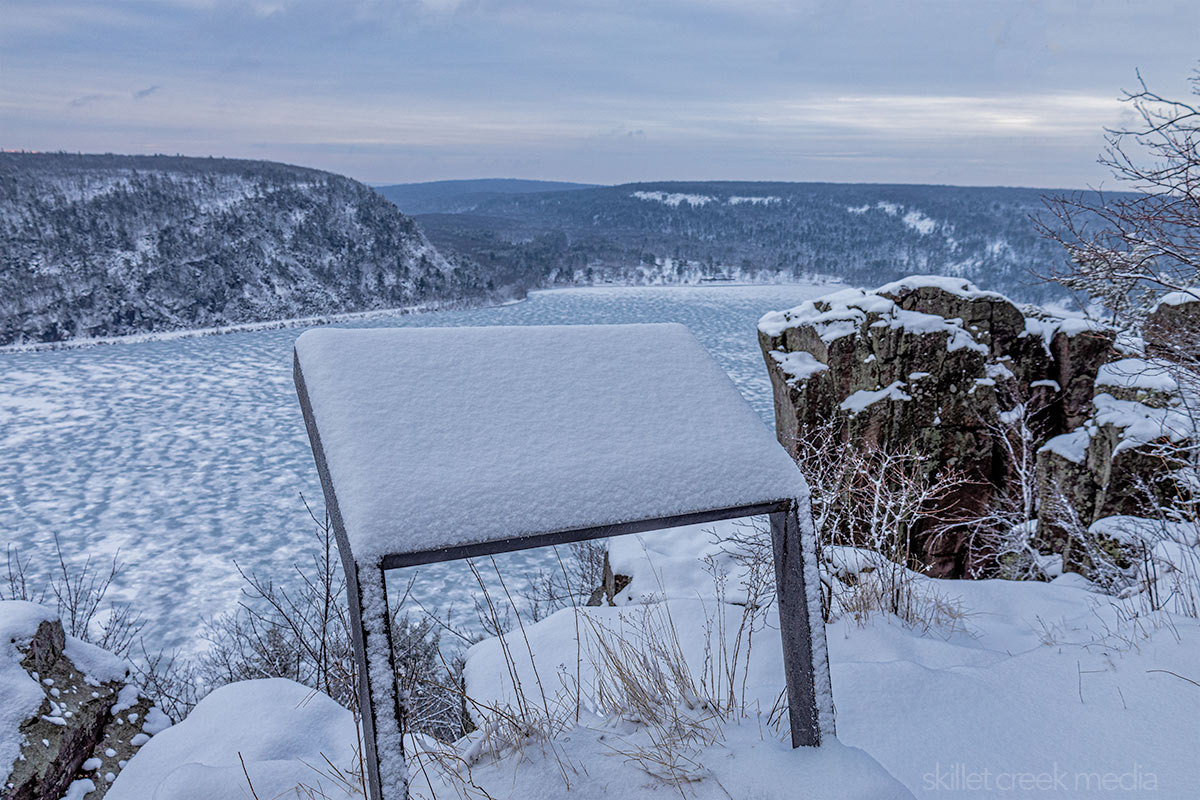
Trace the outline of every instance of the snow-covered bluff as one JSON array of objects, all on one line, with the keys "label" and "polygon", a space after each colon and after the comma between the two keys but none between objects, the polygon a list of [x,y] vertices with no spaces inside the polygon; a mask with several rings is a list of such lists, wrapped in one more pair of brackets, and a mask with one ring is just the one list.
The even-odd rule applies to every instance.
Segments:
[{"label": "snow-covered bluff", "polygon": [[466,300],[490,291],[477,266],[449,259],[432,247],[412,220],[367,186],[336,174],[271,162],[186,157],[0,153],[0,345],[223,325]]},{"label": "snow-covered bluff", "polygon": [[[1167,400],[1142,386],[1149,379],[1144,365],[1120,357],[1114,346],[1115,332],[1082,319],[1055,317],[1036,307],[1019,308],[1000,294],[980,291],[966,280],[917,275],[869,291],[847,289],[762,318],[758,337],[773,384],[778,437],[792,453],[807,431],[833,420],[849,446],[874,446],[926,455],[930,472],[959,471],[969,482],[956,488],[943,506],[959,518],[983,511],[1018,480],[1012,454],[997,443],[997,427],[1025,422],[1036,438],[1028,447],[1036,451],[1038,508],[1049,508],[1064,492],[1084,526],[1104,517],[1138,512],[1137,478],[1157,471],[1150,458],[1137,448],[1161,436]],[[913,557],[934,576],[951,577],[973,574],[975,565],[967,527],[954,532],[914,532],[920,549]],[[1068,569],[1088,567],[1067,537],[1042,520],[1038,537],[1043,548],[1063,556]]]}]

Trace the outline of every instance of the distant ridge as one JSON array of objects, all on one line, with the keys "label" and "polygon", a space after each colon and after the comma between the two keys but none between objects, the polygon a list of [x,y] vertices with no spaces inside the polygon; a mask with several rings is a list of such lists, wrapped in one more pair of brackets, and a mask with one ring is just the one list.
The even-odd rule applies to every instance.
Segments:
[{"label": "distant ridge", "polygon": [[459,213],[490,199],[507,195],[567,191],[594,188],[601,186],[597,184],[503,178],[485,179],[451,180],[374,186],[375,190],[391,201],[404,212],[410,214],[437,213]]},{"label": "distant ridge", "polygon": [[474,263],[447,256],[430,244],[414,221],[365,185],[334,173],[266,161],[158,156],[0,153],[0,344],[27,344],[196,328],[206,328],[413,306],[477,301],[495,294]]},{"label": "distant ridge", "polygon": [[530,287],[605,283],[641,285],[734,281],[783,282],[828,275],[853,285],[874,285],[917,273],[962,277],[1023,300],[1041,301],[1062,295],[1060,290],[1039,279],[1063,259],[1062,248],[1039,235],[1031,219],[1044,212],[1044,197],[1055,191],[1034,188],[844,183],[701,181],[664,181],[534,192],[479,192],[467,181],[441,184],[437,203],[411,207],[432,243],[476,259],[498,284],[512,283]]}]

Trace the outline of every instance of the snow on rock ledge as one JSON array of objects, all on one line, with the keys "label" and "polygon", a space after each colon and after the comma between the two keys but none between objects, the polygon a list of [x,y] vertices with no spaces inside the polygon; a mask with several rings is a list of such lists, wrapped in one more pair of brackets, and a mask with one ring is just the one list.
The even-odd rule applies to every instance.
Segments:
[{"label": "snow on rock ledge", "polygon": [[[1177,503],[1181,487],[1173,472],[1182,465],[1181,454],[1198,435],[1180,387],[1173,375],[1179,375],[1179,360],[1189,363],[1200,348],[1200,301],[1178,292],[1162,298],[1142,328],[1147,358],[1122,358],[1101,366],[1093,386],[1092,413],[1071,431],[1047,441],[1038,454],[1038,492],[1044,503],[1062,497],[1071,504],[1083,524],[1093,523],[1090,534],[1108,540],[1116,550],[1125,549],[1119,560],[1134,557],[1129,537],[1115,535],[1111,526],[1094,524],[1103,519],[1124,519],[1150,511],[1154,506]],[[1069,568],[1087,572],[1091,564],[1086,554],[1067,534],[1042,519],[1037,533],[1047,548],[1063,554]]]},{"label": "snow on rock ledge", "polygon": [[[957,470],[973,482],[949,502],[956,513],[981,509],[1013,479],[1005,448],[996,446],[992,425],[1018,423],[1027,415],[1036,432],[1038,507],[1047,510],[1066,500],[1084,526],[1103,517],[1143,513],[1147,499],[1141,487],[1149,482],[1161,503],[1172,500],[1171,465],[1156,448],[1178,446],[1197,437],[1180,402],[1180,387],[1172,377],[1172,363],[1192,357],[1200,347],[1200,302],[1186,295],[1165,297],[1144,327],[1146,358],[1118,358],[1114,332],[1088,319],[1059,317],[1037,307],[1018,308],[1004,297],[955,278],[913,276],[870,291],[844,290],[762,318],[758,334],[774,387],[777,436],[793,453],[806,432],[827,423],[839,424],[844,440],[857,446],[875,446],[927,455],[931,471]],[[965,540],[946,535],[923,540],[918,530],[919,558],[933,576],[953,577],[971,573]],[[1043,513],[1035,540],[1045,555],[1061,555],[1067,569],[1088,572],[1092,566],[1067,533]]]},{"label": "snow on rock ledge", "polygon": [[[111,653],[65,634],[56,612],[43,606],[23,601],[0,601],[0,766],[5,800],[58,800],[65,795],[81,800],[96,800],[104,796],[112,779],[142,743],[166,725],[165,716],[129,682],[129,665]],[[80,772],[90,777],[75,781]]]},{"label": "snow on rock ledge", "polygon": [[[934,276],[912,276],[871,290],[841,290],[788,310],[768,313],[759,321],[759,339],[774,388],[777,438],[794,454],[806,432],[830,423],[839,425],[844,441],[855,446],[875,446],[928,455],[931,471],[956,470],[973,482],[946,503],[958,513],[984,507],[990,501],[994,476],[1007,474],[1002,454],[993,445],[988,426],[1019,414],[1020,403],[1044,409],[1046,438],[1070,432],[1090,418],[1098,369],[1113,357],[1114,332],[1086,320],[1065,319],[1036,308],[1021,309],[999,293],[983,291],[963,279]],[[932,576],[954,577],[970,573],[965,534],[934,537],[917,533],[918,557]]]}]

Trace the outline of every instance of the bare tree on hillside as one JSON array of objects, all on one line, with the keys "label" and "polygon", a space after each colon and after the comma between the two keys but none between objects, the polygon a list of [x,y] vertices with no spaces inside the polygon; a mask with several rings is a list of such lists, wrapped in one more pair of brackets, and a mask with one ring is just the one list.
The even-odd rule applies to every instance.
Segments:
[{"label": "bare tree on hillside", "polygon": [[[1181,292],[1200,299],[1200,105],[1161,96],[1149,89],[1139,73],[1138,88],[1120,98],[1133,109],[1138,122],[1130,127],[1107,130],[1107,146],[1098,159],[1122,185],[1126,194],[1085,193],[1051,198],[1045,201],[1051,217],[1036,221],[1042,234],[1064,246],[1070,262],[1047,277],[1066,287],[1102,303],[1118,327],[1136,326],[1164,292]],[[1200,69],[1191,77],[1192,93],[1200,97]]]},{"label": "bare tree on hillside", "polygon": [[[1121,99],[1134,111],[1134,125],[1107,131],[1107,147],[1099,159],[1127,192],[1120,195],[1095,194],[1053,198],[1046,203],[1052,217],[1038,222],[1042,234],[1066,248],[1067,262],[1049,277],[1061,285],[1101,304],[1115,327],[1141,336],[1149,375],[1158,370],[1173,379],[1171,404],[1182,413],[1184,430],[1166,430],[1153,447],[1174,487],[1165,500],[1158,491],[1145,490],[1166,534],[1152,538],[1157,556],[1146,550],[1145,576],[1165,572],[1182,577],[1170,594],[1192,598],[1189,612],[1194,615],[1200,591],[1196,565],[1200,548],[1200,313],[1175,306],[1200,300],[1200,102],[1172,99],[1150,90],[1139,73],[1137,91],[1126,92]],[[1190,77],[1191,93],[1200,99],[1199,69]],[[1167,309],[1151,314],[1167,298]]]}]

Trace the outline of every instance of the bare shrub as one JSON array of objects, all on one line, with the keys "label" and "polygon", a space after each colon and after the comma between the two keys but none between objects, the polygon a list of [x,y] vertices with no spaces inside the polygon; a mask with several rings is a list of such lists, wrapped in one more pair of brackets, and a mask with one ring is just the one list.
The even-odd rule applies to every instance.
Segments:
[{"label": "bare shrub", "polygon": [[[936,538],[952,528],[939,521],[946,516],[948,500],[966,481],[956,472],[933,472],[929,458],[922,454],[891,451],[870,444],[847,448],[842,442],[839,422],[832,420],[821,426],[809,429],[798,443],[797,460],[810,485],[813,516],[826,578],[823,587],[826,622],[847,610],[860,616],[874,610],[914,621],[927,609],[940,618],[929,620],[929,627],[942,627],[941,611],[914,590],[921,566],[914,551],[914,532],[922,529],[925,536]],[[856,548],[879,555],[873,561],[870,581],[833,579],[829,576],[847,575],[840,565],[829,563],[837,547]],[[762,558],[771,552],[763,547]]]},{"label": "bare shrub", "polygon": [[[717,641],[716,652],[706,646],[704,662],[700,671],[702,692],[725,713],[731,713],[737,708],[746,706],[746,682],[749,672],[749,661],[756,633],[768,627],[768,613],[776,599],[773,544],[769,525],[765,518],[757,517],[749,520],[733,522],[731,533],[718,541],[723,552],[729,555],[734,565],[738,591],[736,599],[729,596],[728,586],[731,577],[713,557],[706,557],[705,568],[713,582],[717,611],[706,619],[707,642]],[[727,604],[738,605],[742,609],[736,628],[730,632],[723,610]]]},{"label": "bare shrub", "polygon": [[70,562],[63,552],[59,536],[54,534],[55,566],[44,575],[35,578],[30,572],[31,556],[23,559],[18,549],[10,544],[7,548],[7,577],[6,598],[47,604],[51,597],[66,633],[103,648],[123,657],[130,657],[145,622],[129,603],[105,602],[123,567],[118,551],[107,566],[98,565],[89,555],[81,564]]},{"label": "bare shrub", "polygon": [[45,592],[44,587],[40,590],[30,583],[29,568],[32,556],[22,559],[19,549],[10,542],[6,547],[6,586],[3,599],[41,602]]},{"label": "bare shrub", "polygon": [[1167,612],[1193,618],[1200,618],[1200,522],[1190,504],[1159,507],[1155,516],[1113,518],[1103,527],[1085,526],[1073,506],[1060,495],[1046,512],[1051,515],[1052,522],[1066,532],[1088,567],[1088,579],[1102,592],[1121,600],[1121,613],[1131,619],[1141,619]]},{"label": "bare shrub", "polygon": [[1194,514],[1189,517],[1173,520],[1164,516],[1154,521],[1150,528],[1150,536],[1147,546],[1143,551],[1141,565],[1142,589],[1141,593],[1151,610],[1166,610],[1193,618],[1200,618],[1200,524]]},{"label": "bare shrub", "polygon": [[[887,615],[924,634],[935,634],[945,637],[958,633],[967,633],[968,612],[959,601],[938,590],[930,579],[894,563],[877,553],[860,549],[835,547],[827,551],[825,567],[829,589],[831,621],[847,615],[860,626],[866,626],[876,615]],[[897,574],[897,570],[904,570],[906,574]]]},{"label": "bare shrub", "polygon": [[946,505],[954,492],[966,483],[965,477],[953,471],[934,472],[930,458],[924,454],[897,451],[858,441],[852,448],[842,443],[840,422],[832,420],[806,431],[797,448],[797,462],[809,481],[814,522],[821,545],[846,545],[866,548],[882,554],[896,563],[917,566],[913,534],[921,529],[932,538],[938,536],[944,526],[939,521],[947,515]]},{"label": "bare shrub", "polygon": [[1080,549],[1073,557],[1087,567],[1087,578],[1100,590],[1109,594],[1118,594],[1132,584],[1136,577],[1136,567],[1128,559],[1124,548],[1110,537],[1095,533],[1081,518],[1073,503],[1061,493],[1057,493],[1042,511],[1052,525],[1064,533],[1071,547]]},{"label": "bare shrub", "polygon": [[143,690],[174,724],[183,720],[201,698],[202,686],[195,663],[192,659],[183,657],[176,652],[157,651],[152,653],[147,650],[143,641],[139,640],[138,653],[131,661],[136,680]]},{"label": "bare shrub", "polygon": [[[1122,96],[1138,122],[1130,127],[1107,130],[1107,145],[1099,160],[1132,194],[1105,195],[1099,192],[1054,197],[1046,202],[1050,218],[1037,221],[1043,235],[1063,246],[1069,261],[1050,277],[1061,285],[1103,305],[1112,324],[1123,329],[1136,329],[1162,292],[1180,291],[1200,300],[1200,239],[1196,235],[1200,228],[1200,110],[1195,105],[1158,95],[1149,89],[1139,74],[1137,89]],[[1191,78],[1193,93],[1200,95],[1200,71]]]},{"label": "bare shrub", "polygon": [[[205,634],[210,646],[196,661],[195,677],[203,688],[212,688],[236,681],[279,676],[322,691],[358,716],[357,672],[346,587],[328,514],[319,519],[309,510],[314,522],[315,545],[306,564],[294,564],[290,589],[252,572],[239,571],[246,583],[238,610],[209,621]],[[407,705],[409,729],[445,740],[457,739],[465,731],[460,689],[462,662],[458,655],[443,656],[441,642],[443,628],[432,618],[415,619],[398,611],[411,590],[411,582],[391,609],[391,631],[396,678]]]},{"label": "bare shrub", "polygon": [[[1119,536],[1121,549],[1126,564],[1121,573],[1122,580],[1109,583],[1103,587],[1123,599],[1134,600],[1140,613],[1150,614],[1165,611],[1193,618],[1200,617],[1200,527],[1193,515],[1168,507],[1155,517],[1125,518],[1117,520],[1115,527],[1105,532]],[[1091,539],[1099,539],[1108,551],[1117,548],[1110,538],[1094,534]]]},{"label": "bare shrub", "polygon": [[969,562],[974,565],[970,578],[999,578],[1013,580],[1047,580],[1047,559],[1033,544],[1040,510],[1037,471],[1037,453],[1046,436],[1047,406],[1020,392],[1011,391],[1001,394],[1001,404],[1009,407],[982,421],[994,445],[1003,453],[1007,471],[984,511],[960,523],[968,532]]},{"label": "bare shrub", "polygon": [[474,724],[466,711],[463,687],[463,671],[465,661],[460,651],[444,652],[441,641],[441,630],[429,619],[414,620],[407,614],[396,617],[393,622],[393,642],[397,680],[407,700],[408,729],[450,743],[473,730]]},{"label": "bare shrub", "polygon": [[605,559],[607,552],[607,540],[601,539],[568,543],[565,548],[568,557],[564,558],[557,546],[553,548],[559,567],[546,568],[525,576],[526,586],[520,594],[530,620],[536,622],[565,607],[581,605],[602,585]]},{"label": "bare shrub", "polygon": [[336,553],[336,546],[328,514],[320,520],[309,510],[315,524],[315,546],[306,565],[293,564],[293,589],[283,588],[256,573],[238,569],[246,584],[238,610],[209,621],[204,632],[210,648],[196,661],[199,677],[205,685],[213,687],[236,681],[267,677],[284,677],[317,688],[357,714],[356,675],[345,583]]}]

